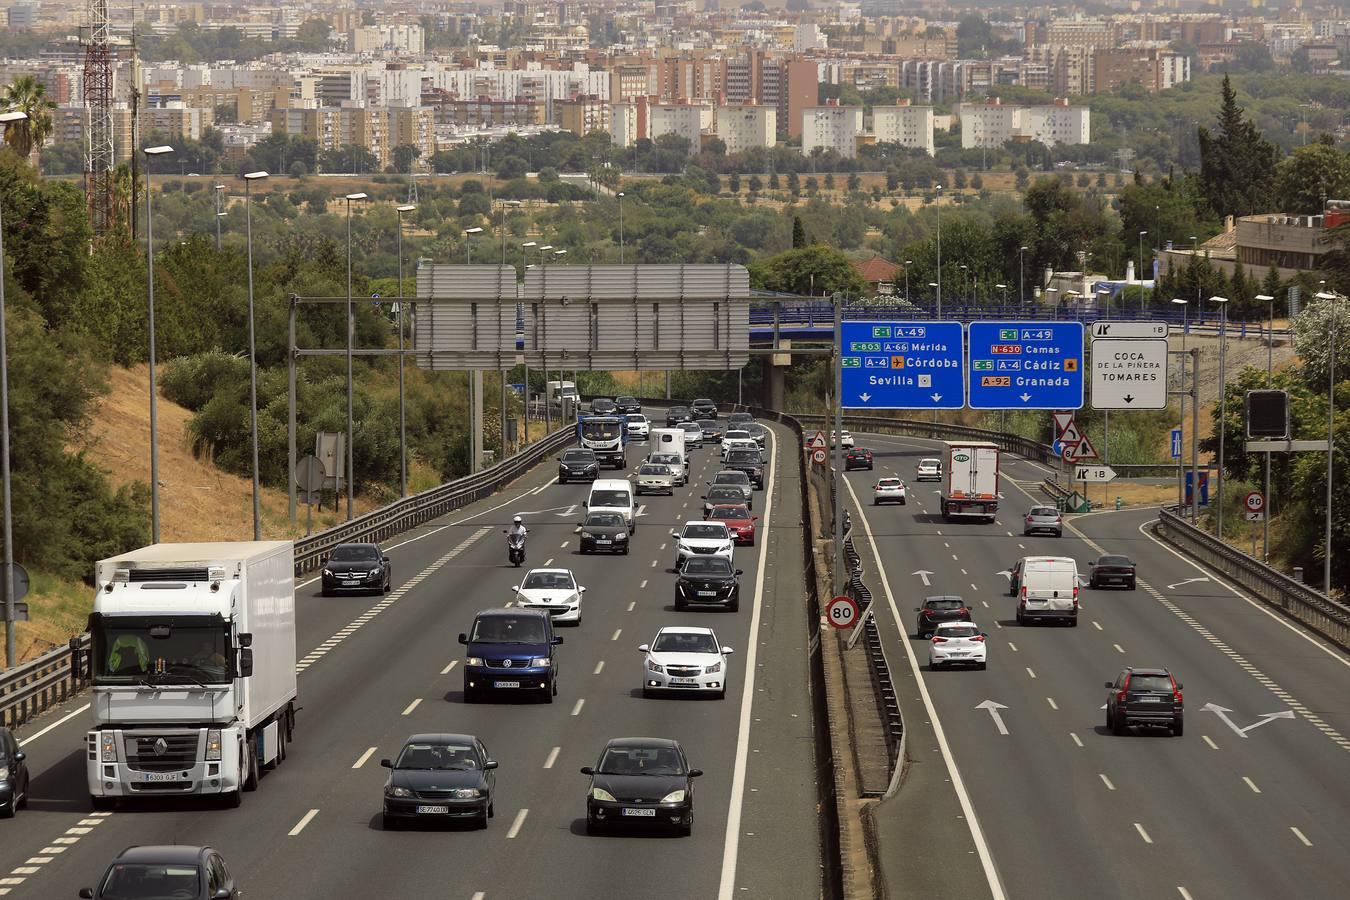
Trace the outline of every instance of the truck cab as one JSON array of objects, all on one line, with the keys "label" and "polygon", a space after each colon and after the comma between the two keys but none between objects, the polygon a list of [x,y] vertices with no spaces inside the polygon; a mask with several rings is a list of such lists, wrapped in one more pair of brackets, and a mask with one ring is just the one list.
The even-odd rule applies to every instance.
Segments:
[{"label": "truck cab", "polygon": [[627,469],[627,463],[625,449],[628,438],[626,416],[615,414],[613,415],[592,415],[581,417],[577,423],[577,436],[580,447],[593,451],[600,463],[607,463],[617,469]]}]

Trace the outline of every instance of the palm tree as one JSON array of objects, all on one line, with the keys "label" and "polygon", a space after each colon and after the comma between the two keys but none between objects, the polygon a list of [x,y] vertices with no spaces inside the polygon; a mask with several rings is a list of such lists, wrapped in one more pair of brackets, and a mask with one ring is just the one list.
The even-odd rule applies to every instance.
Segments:
[{"label": "palm tree", "polygon": [[27,158],[35,148],[39,150],[53,131],[53,119],[51,111],[56,108],[56,104],[47,98],[45,85],[32,75],[24,75],[17,78],[5,88],[0,104],[7,111],[27,113],[28,119],[12,124],[5,132],[5,141],[22,157]]}]

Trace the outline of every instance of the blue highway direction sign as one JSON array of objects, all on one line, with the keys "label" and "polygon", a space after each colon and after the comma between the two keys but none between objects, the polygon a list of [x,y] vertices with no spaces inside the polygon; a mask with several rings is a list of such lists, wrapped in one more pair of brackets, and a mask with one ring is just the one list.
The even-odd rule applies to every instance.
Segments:
[{"label": "blue highway direction sign", "polygon": [[843,321],[841,332],[842,399],[844,407],[875,409],[958,409],[964,407],[963,376],[963,328],[960,322],[905,322]]},{"label": "blue highway direction sign", "polygon": [[972,322],[969,326],[968,400],[972,409],[1033,409],[1076,410],[1084,406],[1084,376],[1083,367],[1084,327],[1082,323],[1065,321],[1037,322]]}]

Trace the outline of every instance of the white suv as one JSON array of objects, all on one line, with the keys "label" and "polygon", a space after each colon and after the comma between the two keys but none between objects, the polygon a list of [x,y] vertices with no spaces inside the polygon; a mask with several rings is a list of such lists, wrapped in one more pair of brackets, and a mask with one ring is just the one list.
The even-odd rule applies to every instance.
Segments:
[{"label": "white suv", "polygon": [[641,644],[638,649],[644,654],[642,686],[644,697],[660,690],[680,690],[695,693],[713,693],[718,699],[725,698],[728,657],[734,650],[721,645],[712,629],[700,627],[667,627],[661,629],[650,644]]},{"label": "white suv", "polygon": [[692,521],[686,522],[681,531],[671,530],[670,535],[677,540],[677,552],[674,568],[678,571],[686,559],[693,556],[721,556],[729,561],[733,559],[734,537],[725,524],[719,521]]}]

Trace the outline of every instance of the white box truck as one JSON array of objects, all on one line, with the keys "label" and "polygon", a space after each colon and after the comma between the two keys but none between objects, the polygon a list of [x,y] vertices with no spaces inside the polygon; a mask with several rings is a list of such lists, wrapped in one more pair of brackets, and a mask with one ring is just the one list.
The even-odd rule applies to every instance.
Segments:
[{"label": "white box truck", "polygon": [[549,400],[556,403],[561,403],[565,398],[579,404],[579,396],[575,383],[571,381],[560,380],[558,381],[547,381],[546,386],[546,393]]},{"label": "white box truck", "polygon": [[660,453],[677,454],[680,458],[687,476],[689,470],[689,457],[686,445],[686,432],[680,428],[650,428],[648,439],[649,455]]},{"label": "white box truck", "polygon": [[999,448],[995,443],[976,441],[950,441],[945,443],[945,468],[943,473],[942,514],[947,521],[956,516],[979,516],[993,522],[999,506]]},{"label": "white box truck", "polygon": [[95,808],[107,808],[125,798],[221,794],[231,806],[240,804],[242,792],[256,789],[261,772],[282,762],[294,730],[297,692],[293,545],[289,541],[157,544],[96,563],[94,609],[89,619],[93,677],[92,722],[86,750],[88,784]]}]

